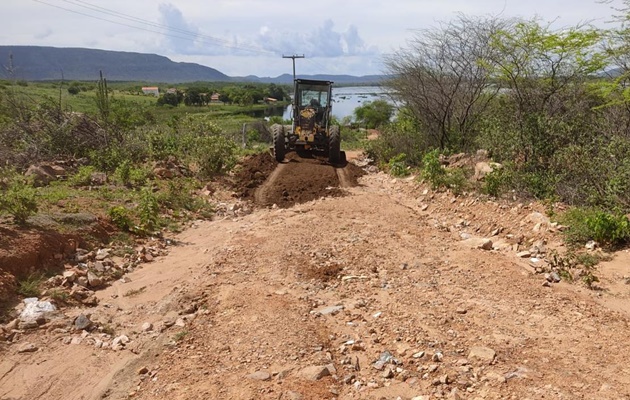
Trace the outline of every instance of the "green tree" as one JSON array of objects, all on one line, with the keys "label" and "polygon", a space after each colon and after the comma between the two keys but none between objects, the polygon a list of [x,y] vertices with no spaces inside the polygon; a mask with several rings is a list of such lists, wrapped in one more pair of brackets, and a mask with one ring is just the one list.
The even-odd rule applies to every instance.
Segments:
[{"label": "green tree", "polygon": [[366,102],[361,106],[356,108],[354,111],[355,120],[368,128],[377,128],[388,123],[393,116],[394,108],[392,104],[384,100],[376,100],[372,102]]},{"label": "green tree", "polygon": [[390,74],[394,78],[387,82],[418,121],[431,146],[440,148],[463,149],[472,146],[479,129],[480,121],[493,98],[498,92],[498,87],[492,84],[492,62],[496,57],[497,49],[491,46],[491,38],[498,32],[507,28],[512,22],[491,17],[485,18],[473,18],[460,15],[453,20],[435,27],[418,31],[407,47],[388,57],[385,62]]},{"label": "green tree", "polygon": [[270,83],[266,90],[266,92],[267,97],[269,97],[274,98],[278,100],[283,101],[284,99],[289,97],[283,87]]},{"label": "green tree", "polygon": [[158,105],[165,105],[178,106],[183,100],[183,96],[181,92],[177,91],[174,93],[166,93],[159,98],[157,102]]},{"label": "green tree", "polygon": [[[506,159],[518,159],[528,163],[534,163],[533,168],[546,168],[554,154],[563,146],[581,141],[585,133],[583,116],[592,116],[590,109],[597,103],[588,92],[586,84],[592,74],[602,70],[605,64],[605,56],[595,49],[601,39],[601,32],[590,28],[576,27],[555,31],[533,20],[519,23],[493,34],[492,47],[498,51],[498,57],[492,60],[495,77],[505,90],[503,111],[497,114],[503,119],[500,123],[503,137],[496,137],[486,142],[495,144],[496,153]],[[500,148],[506,144],[511,148]]]},{"label": "green tree", "polygon": [[190,88],[186,91],[185,95],[184,100],[185,105],[190,106],[200,106],[203,104],[203,100],[201,95],[201,91],[197,88]]}]

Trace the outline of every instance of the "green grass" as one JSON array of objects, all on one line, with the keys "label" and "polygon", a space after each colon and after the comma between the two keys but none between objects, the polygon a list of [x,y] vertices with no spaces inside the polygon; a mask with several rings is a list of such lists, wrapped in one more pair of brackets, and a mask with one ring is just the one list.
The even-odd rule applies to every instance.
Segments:
[{"label": "green grass", "polygon": [[185,330],[179,332],[173,337],[174,341],[178,342],[184,339],[189,333],[189,331]]},{"label": "green grass", "polygon": [[36,297],[40,296],[41,292],[40,287],[43,282],[45,278],[42,273],[34,273],[23,279],[18,282],[17,293],[25,297]]},{"label": "green grass", "polygon": [[[143,107],[147,107],[156,116],[156,122],[160,123],[168,121],[174,116],[182,117],[186,115],[209,114],[218,118],[229,117],[234,117],[238,120],[257,120],[251,117],[247,117],[247,113],[258,110],[264,110],[270,106],[263,104],[257,104],[249,106],[244,106],[228,104],[212,104],[200,107],[181,105],[177,107],[157,106],[157,97],[132,93],[135,83],[108,83],[109,88],[114,90],[110,94],[110,99],[122,100],[136,103]],[[65,82],[60,91],[58,83],[44,82],[29,82],[27,86],[9,85],[0,90],[12,91],[17,94],[25,96],[30,102],[40,102],[50,98],[56,102],[61,101],[61,107],[67,110],[84,113],[97,113],[95,89],[72,95],[67,92],[69,82]],[[137,83],[137,86],[148,85],[145,83]],[[287,105],[284,103],[280,103],[276,106]]]}]

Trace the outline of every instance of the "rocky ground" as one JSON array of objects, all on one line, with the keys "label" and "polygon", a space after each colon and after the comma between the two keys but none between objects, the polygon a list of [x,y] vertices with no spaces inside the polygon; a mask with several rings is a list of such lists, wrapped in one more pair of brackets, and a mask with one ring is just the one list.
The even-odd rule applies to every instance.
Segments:
[{"label": "rocky ground", "polygon": [[[562,253],[561,227],[549,221],[541,205],[491,200],[475,194],[436,193],[413,179],[396,179],[368,167],[366,174],[353,164],[336,168],[316,160],[296,157],[278,166],[265,162],[241,175],[246,184],[234,192],[241,200],[227,200],[215,221],[197,221],[179,235],[137,247],[127,255],[103,249],[83,254],[84,269],[75,262],[53,284],[83,292],[90,301],[49,311],[32,321],[18,318],[0,329],[0,400],[13,399],[577,399],[630,399],[630,342],[627,337],[630,319],[630,255],[625,251],[614,254],[594,272],[601,281],[591,288],[562,280],[551,257],[552,249]],[[105,269],[122,272],[92,286],[88,272],[99,265],[104,269],[95,277],[108,276]],[[32,306],[21,304],[17,312]]]}]

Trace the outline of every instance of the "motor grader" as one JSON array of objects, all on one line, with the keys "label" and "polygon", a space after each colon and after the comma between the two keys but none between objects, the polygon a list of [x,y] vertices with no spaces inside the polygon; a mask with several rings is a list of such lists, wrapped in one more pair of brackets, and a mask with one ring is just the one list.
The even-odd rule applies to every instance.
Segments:
[{"label": "motor grader", "polygon": [[276,160],[280,163],[285,157],[286,153],[290,151],[320,153],[327,155],[330,163],[337,163],[345,161],[345,153],[340,150],[340,127],[331,123],[332,111],[332,81],[294,79],[294,97],[292,105],[292,124],[289,128],[279,124],[272,125],[271,130],[273,138],[273,149]]}]

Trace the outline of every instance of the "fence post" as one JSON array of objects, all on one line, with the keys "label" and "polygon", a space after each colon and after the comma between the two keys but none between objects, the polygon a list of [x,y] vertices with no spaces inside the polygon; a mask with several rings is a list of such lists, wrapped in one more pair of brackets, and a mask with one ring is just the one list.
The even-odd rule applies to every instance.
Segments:
[{"label": "fence post", "polygon": [[242,132],[242,147],[245,148],[246,148],[247,144],[246,137],[246,129],[247,123],[243,123]]}]

